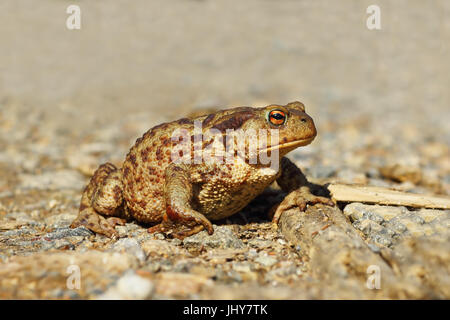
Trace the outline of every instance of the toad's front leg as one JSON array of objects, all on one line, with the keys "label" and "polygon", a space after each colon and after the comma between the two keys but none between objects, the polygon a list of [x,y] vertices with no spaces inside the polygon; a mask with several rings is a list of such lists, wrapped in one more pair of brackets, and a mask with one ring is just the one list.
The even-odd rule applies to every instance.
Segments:
[{"label": "toad's front leg", "polygon": [[213,227],[210,221],[202,214],[191,207],[191,203],[193,196],[193,187],[190,179],[189,166],[182,164],[176,164],[172,163],[167,168],[165,172],[165,178],[164,195],[166,206],[166,211],[163,217],[163,221],[159,224],[149,229],[149,233],[158,232],[170,233],[173,237],[181,239],[199,232],[205,228],[209,234],[213,234]]},{"label": "toad's front leg", "polygon": [[278,184],[282,190],[289,193],[277,208],[273,217],[272,221],[277,224],[283,212],[293,207],[298,206],[301,211],[305,210],[307,204],[312,204],[321,203],[326,205],[335,206],[332,200],[325,197],[314,195],[312,192],[313,189],[320,189],[320,186],[314,185],[312,183],[308,182],[306,178],[299,168],[287,158],[283,157],[281,163],[281,174],[277,181]]}]

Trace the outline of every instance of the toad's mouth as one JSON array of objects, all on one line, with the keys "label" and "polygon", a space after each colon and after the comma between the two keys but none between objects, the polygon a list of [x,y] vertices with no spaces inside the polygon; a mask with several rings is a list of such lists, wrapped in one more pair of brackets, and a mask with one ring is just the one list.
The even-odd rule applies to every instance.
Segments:
[{"label": "toad's mouth", "polygon": [[298,147],[305,146],[309,144],[314,140],[315,136],[309,138],[298,140],[283,143],[273,146],[271,146],[261,151],[265,152],[277,150],[292,150]]}]

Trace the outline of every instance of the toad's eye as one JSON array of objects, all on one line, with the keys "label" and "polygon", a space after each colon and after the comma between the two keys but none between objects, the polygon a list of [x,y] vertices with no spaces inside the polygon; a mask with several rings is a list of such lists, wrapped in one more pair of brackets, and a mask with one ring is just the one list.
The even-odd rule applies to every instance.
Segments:
[{"label": "toad's eye", "polygon": [[286,120],[286,113],[280,110],[271,110],[268,115],[268,119],[271,124],[279,126],[280,125],[284,124]]}]

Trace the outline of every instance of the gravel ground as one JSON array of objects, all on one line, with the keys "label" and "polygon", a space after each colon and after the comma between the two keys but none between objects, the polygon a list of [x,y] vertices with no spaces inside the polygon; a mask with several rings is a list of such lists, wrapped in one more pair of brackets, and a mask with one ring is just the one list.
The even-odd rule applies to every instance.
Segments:
[{"label": "gravel ground", "polygon": [[[119,166],[135,139],[152,126],[205,108],[303,101],[317,125],[319,136],[310,146],[292,152],[289,157],[303,169],[310,180],[317,183],[343,182],[389,187],[409,192],[450,195],[450,131],[449,24],[450,5],[449,1],[378,1],[382,11],[382,30],[370,32],[365,26],[367,1],[283,1],[253,0],[233,5],[230,1],[134,1],[132,5],[125,1],[79,1],[83,15],[81,31],[65,30],[65,8],[72,2],[44,0],[38,2],[4,0],[0,5],[0,38],[5,49],[0,52],[0,298],[101,299],[295,299],[450,298],[450,211],[345,203],[331,212],[319,205],[310,208],[306,215],[295,210],[283,215],[282,228],[274,229],[266,216],[270,208],[285,196],[274,186],[237,215],[216,224],[212,237],[203,232],[181,241],[148,234],[145,226],[132,222],[118,228],[120,239],[113,241],[82,228],[68,229],[77,212],[82,189],[98,165],[109,160]],[[369,265],[381,267],[381,290],[369,290],[366,285]]]}]

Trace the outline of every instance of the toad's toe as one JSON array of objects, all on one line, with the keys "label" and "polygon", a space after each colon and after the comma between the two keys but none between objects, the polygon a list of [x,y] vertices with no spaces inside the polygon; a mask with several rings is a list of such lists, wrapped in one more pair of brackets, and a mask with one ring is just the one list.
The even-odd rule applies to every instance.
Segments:
[{"label": "toad's toe", "polygon": [[277,208],[273,216],[272,221],[273,223],[278,224],[281,214],[285,211],[294,207],[298,207],[303,212],[308,204],[315,204],[320,203],[325,205],[334,206],[334,202],[330,199],[325,197],[317,196],[311,193],[308,187],[305,186],[295,190],[286,196],[284,200],[280,204]]}]

